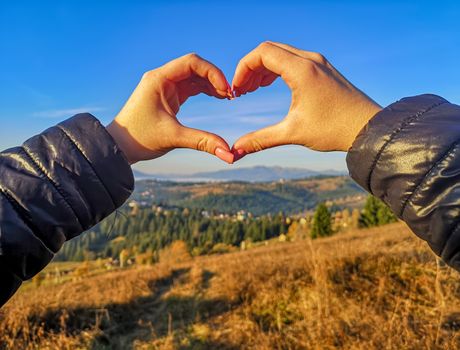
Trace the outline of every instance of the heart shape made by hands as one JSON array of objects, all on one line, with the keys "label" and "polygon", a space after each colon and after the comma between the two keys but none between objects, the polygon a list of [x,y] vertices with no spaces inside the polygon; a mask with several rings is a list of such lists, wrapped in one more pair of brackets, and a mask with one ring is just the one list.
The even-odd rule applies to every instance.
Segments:
[{"label": "heart shape made by hands", "polygon": [[[189,148],[207,152],[216,156],[229,163],[237,161],[246,155],[273,147],[290,144],[299,145],[321,151],[347,151],[359,132],[369,119],[379,111],[381,107],[349,82],[320,54],[301,50],[285,44],[265,42],[241,59],[236,68],[231,87],[220,69],[193,53],[174,60],[155,70],[146,73],[126,104],[110,127],[112,135],[121,140],[122,146],[130,162],[157,158],[176,148]],[[249,133],[239,138],[231,148],[222,137],[206,131],[186,127],[179,122],[176,116],[182,104],[190,97],[202,93],[222,99],[228,98],[233,99],[271,84],[280,76],[292,92],[290,108],[286,116],[278,123]]]}]

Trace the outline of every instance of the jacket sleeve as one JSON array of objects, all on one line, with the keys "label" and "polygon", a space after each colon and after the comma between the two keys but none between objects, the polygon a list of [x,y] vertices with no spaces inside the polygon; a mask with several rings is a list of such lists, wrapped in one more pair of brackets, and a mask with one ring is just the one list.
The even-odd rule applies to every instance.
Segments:
[{"label": "jacket sleeve", "polygon": [[63,122],[26,141],[22,146],[10,149],[0,153],[0,306],[4,304],[19,287],[23,281],[32,277],[47,265],[64,242],[90,228],[123,204],[133,190],[134,182],[132,171],[124,155],[99,121],[89,114],[79,114],[68,120]]},{"label": "jacket sleeve", "polygon": [[347,155],[347,162],[351,177],[368,191],[388,204],[395,214],[407,223],[414,233],[427,242],[433,251],[452,267],[460,271],[460,106],[452,104],[440,97],[433,95],[422,95],[414,97],[405,98],[389,106],[374,116],[357,137]]}]

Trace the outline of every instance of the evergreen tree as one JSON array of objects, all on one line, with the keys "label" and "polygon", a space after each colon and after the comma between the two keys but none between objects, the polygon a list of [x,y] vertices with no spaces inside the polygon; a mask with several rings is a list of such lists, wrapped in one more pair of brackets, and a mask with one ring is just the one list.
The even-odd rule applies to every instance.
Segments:
[{"label": "evergreen tree", "polygon": [[[87,233],[67,242],[57,256],[57,260],[79,260],[103,258],[109,257],[118,258],[124,249],[132,250],[140,254],[150,251],[158,251],[169,245],[176,240],[182,240],[190,249],[199,248],[200,254],[207,253],[214,245],[221,243],[237,246],[245,239],[255,242],[272,238],[287,232],[289,226],[283,212],[273,216],[267,215],[255,218],[250,215],[242,221],[237,220],[233,217],[218,217],[203,215],[202,209],[191,208],[188,212],[181,208],[177,208],[154,212],[149,208],[140,208],[135,216],[129,216],[129,210],[121,210],[94,227]],[[133,250],[137,246],[137,251]]]},{"label": "evergreen tree", "polygon": [[384,225],[390,223],[395,222],[397,219],[391,210],[384,202],[377,198],[373,196],[369,196],[367,199],[359,220],[360,227],[372,227]]},{"label": "evergreen tree", "polygon": [[331,220],[331,215],[327,207],[324,203],[320,203],[317,207],[314,214],[313,221],[312,229],[310,234],[311,238],[316,239],[314,238],[329,236],[333,233],[332,229]]},{"label": "evergreen tree", "polygon": [[377,220],[379,225],[383,225],[395,222],[397,221],[397,218],[390,208],[383,202],[381,200],[381,206],[377,214]]}]

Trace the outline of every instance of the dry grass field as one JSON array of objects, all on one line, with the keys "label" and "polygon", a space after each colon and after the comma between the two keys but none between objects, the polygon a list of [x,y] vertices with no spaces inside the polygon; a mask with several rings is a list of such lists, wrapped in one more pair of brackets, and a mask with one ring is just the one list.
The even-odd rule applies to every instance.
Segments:
[{"label": "dry grass field", "polygon": [[222,255],[195,258],[185,262],[163,263],[95,273],[88,271],[78,279],[67,279],[60,283],[43,283],[37,288],[31,283],[20,291],[0,312],[0,349],[335,349],[460,349],[460,277],[458,273],[440,264],[425,245],[411,234],[403,224],[398,223],[379,228],[346,233],[319,240],[280,243]]}]

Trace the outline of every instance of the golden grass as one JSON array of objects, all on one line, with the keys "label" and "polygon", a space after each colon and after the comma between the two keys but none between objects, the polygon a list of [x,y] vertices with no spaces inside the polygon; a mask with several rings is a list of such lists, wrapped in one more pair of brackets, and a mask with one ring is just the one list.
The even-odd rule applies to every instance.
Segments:
[{"label": "golden grass", "polygon": [[148,267],[134,267],[89,276],[78,281],[69,281],[56,285],[47,284],[21,291],[0,311],[1,349],[334,349],[460,349],[460,285],[458,273],[438,263],[425,244],[415,238],[403,224],[398,223],[380,228],[353,232],[319,240],[281,243],[223,255],[202,257],[172,265],[163,263]]}]

